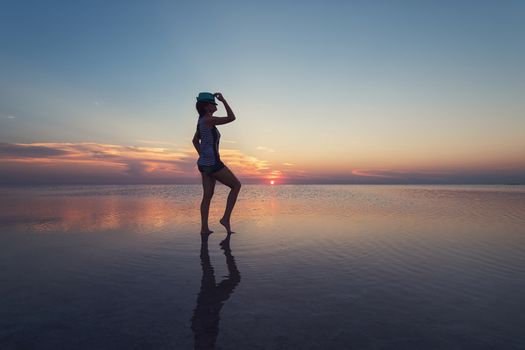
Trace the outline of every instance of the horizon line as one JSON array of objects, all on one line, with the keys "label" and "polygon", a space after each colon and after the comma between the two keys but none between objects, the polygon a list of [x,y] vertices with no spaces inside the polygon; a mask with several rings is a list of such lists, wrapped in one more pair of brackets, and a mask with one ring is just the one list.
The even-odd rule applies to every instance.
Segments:
[{"label": "horizon line", "polygon": [[[243,185],[248,185],[267,186],[271,187],[291,185],[380,185],[397,185],[401,186],[408,185],[441,185],[445,186],[449,185],[464,186],[472,185],[489,186],[524,186],[525,182],[510,183],[502,182],[420,182],[344,182],[291,182],[271,184],[264,182],[244,182]],[[201,186],[203,184],[196,182],[154,182],[118,183],[113,182],[95,183],[84,182],[72,183],[39,183],[36,182],[32,183],[0,183],[0,187],[49,186],[125,186],[135,186],[152,185],[156,186],[177,185],[197,185]]]}]

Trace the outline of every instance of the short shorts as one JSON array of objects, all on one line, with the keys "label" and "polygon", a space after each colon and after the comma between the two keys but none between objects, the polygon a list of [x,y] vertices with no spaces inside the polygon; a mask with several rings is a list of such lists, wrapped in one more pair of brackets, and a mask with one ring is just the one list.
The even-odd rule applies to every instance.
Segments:
[{"label": "short shorts", "polygon": [[214,173],[220,170],[225,167],[225,164],[221,161],[219,160],[216,164],[209,166],[199,165],[198,163],[198,168],[201,173],[210,174]]}]

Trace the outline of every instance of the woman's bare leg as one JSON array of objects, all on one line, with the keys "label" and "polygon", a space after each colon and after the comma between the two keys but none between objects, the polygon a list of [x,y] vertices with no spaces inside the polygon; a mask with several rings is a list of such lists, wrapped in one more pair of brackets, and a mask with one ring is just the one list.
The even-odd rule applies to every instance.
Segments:
[{"label": "woman's bare leg", "polygon": [[203,195],[200,208],[201,214],[201,234],[209,234],[214,232],[210,230],[208,225],[209,209],[212,197],[213,197],[216,180],[212,177],[204,173],[201,173],[202,177]]},{"label": "woman's bare leg", "polygon": [[241,187],[241,183],[228,167],[224,167],[224,168],[212,174],[211,174],[214,178],[230,188],[230,192],[228,196],[225,211],[223,216],[220,220],[220,222],[226,229],[228,233],[235,233],[231,229],[230,224],[231,214],[235,204]]}]

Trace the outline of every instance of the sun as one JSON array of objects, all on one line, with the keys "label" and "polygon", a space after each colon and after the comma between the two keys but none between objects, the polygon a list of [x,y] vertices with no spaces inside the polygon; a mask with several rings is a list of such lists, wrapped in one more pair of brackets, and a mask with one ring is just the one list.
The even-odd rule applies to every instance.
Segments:
[{"label": "sun", "polygon": [[275,184],[275,181],[274,180],[270,180],[270,184],[273,185]]}]

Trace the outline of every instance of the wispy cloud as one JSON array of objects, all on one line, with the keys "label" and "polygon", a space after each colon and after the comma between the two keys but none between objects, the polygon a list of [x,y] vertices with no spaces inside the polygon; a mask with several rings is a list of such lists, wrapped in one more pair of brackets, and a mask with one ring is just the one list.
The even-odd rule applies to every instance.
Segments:
[{"label": "wispy cloud", "polygon": [[265,152],[270,152],[268,153],[275,152],[275,150],[271,148],[264,146],[257,146],[256,149],[257,150]]},{"label": "wispy cloud", "polygon": [[407,171],[384,169],[374,169],[370,170],[364,169],[353,169],[351,172],[352,175],[362,177],[386,178],[389,179],[403,179],[408,177],[419,176],[423,176],[429,178],[438,178],[448,174],[448,172],[440,171]]},{"label": "wispy cloud", "polygon": [[3,117],[6,119],[13,119],[17,118],[13,115],[8,115]]},{"label": "wispy cloud", "polygon": [[68,152],[64,150],[38,145],[24,144],[20,144],[0,143],[0,155],[11,159],[22,158],[40,158],[45,157],[66,155]]},{"label": "wispy cloud", "polygon": [[351,172],[352,175],[363,177],[367,177],[388,178],[398,178],[400,174],[396,173],[392,173],[391,171],[381,170],[369,170],[357,169],[353,169]]},{"label": "wispy cloud", "polygon": [[173,142],[167,141],[150,140],[146,140],[140,139],[136,141],[143,144],[162,146],[165,146],[174,147],[178,146],[178,144]]}]

